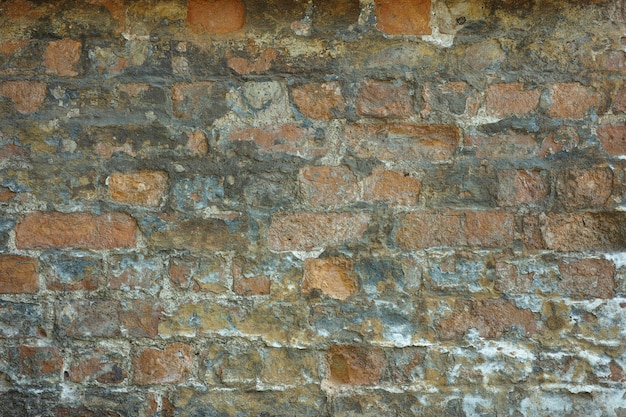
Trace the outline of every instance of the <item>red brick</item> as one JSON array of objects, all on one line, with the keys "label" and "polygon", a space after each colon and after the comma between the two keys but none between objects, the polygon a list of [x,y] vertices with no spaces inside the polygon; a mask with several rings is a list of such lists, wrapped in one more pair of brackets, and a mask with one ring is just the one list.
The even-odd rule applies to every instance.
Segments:
[{"label": "red brick", "polygon": [[4,202],[8,201],[14,197],[16,193],[13,192],[8,188],[1,186],[0,187],[0,202]]},{"label": "red brick", "polygon": [[593,106],[599,105],[599,97],[593,90],[578,83],[562,83],[560,84],[555,84],[550,87],[550,97],[551,105],[549,110],[549,114],[554,117],[571,118],[581,118],[585,116]]},{"label": "red brick", "polygon": [[303,115],[309,118],[314,119],[328,120],[341,117],[343,116],[346,109],[346,103],[341,90],[341,85],[337,82],[327,82],[325,83],[311,83],[301,86],[292,88],[291,92],[294,103]]},{"label": "red brick", "polygon": [[108,249],[120,247],[132,247],[136,245],[136,236],[137,226],[135,220],[126,214],[120,213],[112,213],[100,215],[95,215],[87,213],[64,213],[54,212],[50,213],[36,212],[31,212],[26,214],[16,227],[16,246],[20,249],[76,248],[95,249]]},{"label": "red brick", "polygon": [[6,81],[0,84],[0,95],[10,99],[15,105],[17,111],[24,114],[29,114],[38,110],[45,100],[47,87],[46,83],[35,81]]},{"label": "red brick", "polygon": [[262,152],[280,152],[288,154],[301,156],[307,158],[324,155],[326,149],[315,142],[315,133],[313,129],[299,126],[295,124],[287,124],[272,128],[231,128],[230,135],[230,141],[252,141],[256,143]]},{"label": "red brick", "polygon": [[626,155],[626,125],[604,125],[599,127],[597,131],[600,143],[605,151],[611,156],[615,156]]},{"label": "red brick", "polygon": [[600,213],[551,213],[547,215],[542,215],[537,219],[536,215],[524,217],[524,226],[525,246],[530,249],[548,249],[563,252],[577,251],[612,250],[623,250],[626,244],[626,213],[616,212]]},{"label": "red brick", "polygon": [[4,40],[0,42],[0,54],[7,56],[10,56],[29,43],[27,40]]},{"label": "red brick", "polygon": [[80,383],[95,381],[106,384],[116,384],[124,382],[128,376],[128,372],[124,369],[123,360],[123,356],[119,353],[109,353],[105,352],[101,349],[94,349],[92,350],[75,355],[68,369],[69,377],[69,381]]},{"label": "red brick", "polygon": [[279,52],[275,49],[269,48],[262,51],[257,58],[252,60],[241,57],[233,57],[227,60],[227,66],[239,74],[243,75],[254,74],[260,74],[265,72],[272,68],[273,63],[279,56]]},{"label": "red brick", "polygon": [[371,175],[364,180],[364,193],[363,197],[365,201],[382,202],[389,204],[404,205],[414,205],[418,202],[421,190],[421,183],[419,179],[411,176],[402,171],[391,171],[376,168]]},{"label": "red brick", "polygon": [[377,20],[377,28],[386,34],[397,35],[427,35],[431,34],[431,30],[429,26],[430,22],[431,0],[375,0],[375,12]]},{"label": "red brick", "polygon": [[50,42],[44,54],[44,63],[46,67],[46,73],[63,76],[74,76],[78,75],[76,68],[76,66],[80,58],[82,44],[80,42],[68,39],[63,40],[55,41]]},{"label": "red brick", "polygon": [[357,112],[363,116],[378,118],[405,118],[412,114],[413,110],[413,100],[411,90],[405,85],[397,85],[391,82],[371,80],[366,80],[362,84],[359,90],[356,104]]},{"label": "red brick", "polygon": [[353,271],[354,265],[354,261],[344,257],[332,257],[317,259],[309,258],[304,261],[304,274],[301,286],[303,296],[309,296],[316,290],[323,294],[335,299],[344,300],[354,294],[357,290],[357,282]]},{"label": "red brick", "polygon": [[568,296],[578,298],[601,298],[606,299],[613,298],[615,294],[615,281],[614,281],[616,270],[615,266],[611,261],[604,259],[575,259],[568,262],[560,262],[559,269],[562,278],[559,282],[559,293]]},{"label": "red brick", "polygon": [[512,214],[498,211],[459,211],[447,210],[445,211],[426,211],[409,213],[405,216],[396,232],[396,239],[400,247],[405,250],[418,250],[432,247],[458,245],[467,245],[481,247],[493,247],[506,246],[512,243],[514,235],[514,218]]},{"label": "red brick", "polygon": [[156,338],[158,330],[159,317],[163,310],[162,306],[154,300],[148,299],[143,300],[134,300],[122,302],[120,313],[120,321],[126,331],[128,336],[135,338]]},{"label": "red brick", "polygon": [[38,291],[39,287],[37,272],[37,259],[22,256],[0,255],[0,294],[23,293],[34,293]]},{"label": "red brick", "polygon": [[466,146],[474,149],[476,158],[495,159],[524,159],[535,158],[539,156],[541,152],[540,146],[532,135],[513,132],[494,133],[492,136],[480,135],[468,136],[466,142]]},{"label": "red brick", "polygon": [[292,214],[277,214],[272,217],[272,221],[267,233],[267,239],[270,249],[279,251],[308,250],[343,244],[348,242],[360,240],[369,226],[370,216],[364,213],[359,214],[341,213],[294,213]]},{"label": "red brick", "polygon": [[557,198],[565,207],[572,209],[576,208],[595,207],[600,207],[606,204],[612,192],[613,176],[612,170],[608,167],[603,168],[583,169],[574,169],[566,170],[563,174],[558,177],[556,186]]},{"label": "red brick", "polygon": [[488,116],[492,116],[500,118],[515,115],[524,115],[531,112],[537,108],[541,92],[539,89],[526,90],[523,84],[516,83],[510,84],[493,84],[488,87],[485,93],[486,99],[486,112]]},{"label": "red brick", "polygon": [[190,374],[193,364],[193,354],[190,346],[179,343],[169,345],[163,350],[149,348],[141,349],[132,358],[133,374],[133,382],[138,385],[161,384],[171,384],[184,382]]},{"label": "red brick", "polygon": [[197,130],[187,134],[188,140],[186,145],[191,154],[195,156],[202,156],[208,154],[208,144],[206,136],[203,131]]},{"label": "red brick", "polygon": [[539,205],[545,202],[549,195],[550,191],[550,184],[548,172],[539,170],[505,170],[498,174],[498,205],[509,207],[521,205]]},{"label": "red brick", "polygon": [[359,156],[365,158],[377,158],[384,161],[427,161],[436,162],[448,160],[453,156],[459,146],[459,131],[455,126],[441,125],[422,125],[402,123],[395,124],[379,123],[372,124],[355,124],[347,125],[344,129],[344,135],[348,146]]},{"label": "red brick", "polygon": [[326,357],[329,369],[329,379],[331,383],[336,384],[370,385],[377,384],[380,380],[385,369],[385,355],[382,349],[374,347],[357,346],[335,345],[330,348],[327,352]]},{"label": "red brick", "polygon": [[148,206],[158,206],[164,198],[167,192],[168,178],[168,173],[161,171],[140,171],[129,173],[113,173],[107,178],[107,182],[109,193],[111,200],[121,203]]},{"label": "red brick", "polygon": [[467,211],[465,214],[465,239],[468,245],[472,246],[487,247],[496,247],[508,245],[512,243],[514,236],[514,216],[510,213],[502,211]]},{"label": "red brick", "polygon": [[8,349],[9,363],[17,368],[20,375],[36,379],[42,378],[59,379],[63,365],[63,359],[59,350],[55,347],[33,346],[16,346]]},{"label": "red brick", "polygon": [[239,30],[244,26],[245,18],[245,7],[242,1],[238,0],[189,0],[187,3],[187,20],[193,30],[219,34],[227,33]]},{"label": "red brick", "polygon": [[306,202],[312,206],[325,206],[342,204],[354,202],[359,199],[360,188],[355,175],[351,172],[349,168],[344,166],[333,167],[323,166],[314,166],[301,169],[299,177],[301,192]]},{"label": "red brick", "polygon": [[469,329],[477,329],[481,337],[492,339],[502,337],[505,333],[516,329],[521,330],[525,337],[529,337],[537,332],[537,324],[532,311],[516,307],[511,301],[495,299],[480,301],[462,301],[456,302],[450,316],[439,320],[436,326],[438,337],[444,340],[458,339],[463,337]]},{"label": "red brick", "polygon": [[199,82],[195,83],[177,83],[172,86],[172,100],[174,116],[184,120],[190,120],[202,113],[205,108],[210,108],[212,99],[213,82]]},{"label": "red brick", "polygon": [[233,279],[233,290],[236,294],[245,296],[258,295],[266,295],[270,294],[271,283],[268,277],[264,276],[260,276],[248,277],[240,276]]}]

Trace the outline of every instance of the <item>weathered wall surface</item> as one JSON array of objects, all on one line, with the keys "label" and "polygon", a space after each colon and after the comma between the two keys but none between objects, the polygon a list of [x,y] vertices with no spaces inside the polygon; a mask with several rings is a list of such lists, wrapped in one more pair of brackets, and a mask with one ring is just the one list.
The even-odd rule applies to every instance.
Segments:
[{"label": "weathered wall surface", "polygon": [[626,54],[626,4],[613,0],[339,0],[38,1],[12,0],[0,2],[0,416],[25,416],[626,416]]}]

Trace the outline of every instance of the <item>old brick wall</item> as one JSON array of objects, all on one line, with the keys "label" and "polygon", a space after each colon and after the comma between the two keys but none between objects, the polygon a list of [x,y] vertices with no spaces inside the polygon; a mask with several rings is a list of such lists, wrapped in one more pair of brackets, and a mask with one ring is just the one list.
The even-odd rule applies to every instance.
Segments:
[{"label": "old brick wall", "polygon": [[622,0],[109,0],[0,1],[0,415],[61,417],[190,416],[626,416],[626,6]]}]

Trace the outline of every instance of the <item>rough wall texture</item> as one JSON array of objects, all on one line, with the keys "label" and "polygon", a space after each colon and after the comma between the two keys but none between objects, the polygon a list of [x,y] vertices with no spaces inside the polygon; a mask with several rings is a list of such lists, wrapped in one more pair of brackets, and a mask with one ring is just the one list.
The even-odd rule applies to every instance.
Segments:
[{"label": "rough wall texture", "polygon": [[0,2],[0,416],[101,416],[626,416],[626,4],[616,0],[332,0],[44,1],[11,0]]}]

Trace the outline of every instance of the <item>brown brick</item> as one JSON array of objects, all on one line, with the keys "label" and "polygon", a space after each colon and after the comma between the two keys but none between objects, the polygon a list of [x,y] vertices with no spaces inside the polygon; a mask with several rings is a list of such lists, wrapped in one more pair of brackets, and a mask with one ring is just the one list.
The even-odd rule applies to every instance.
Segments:
[{"label": "brown brick", "polygon": [[469,329],[477,329],[481,337],[493,339],[501,337],[507,332],[518,328],[525,337],[530,337],[537,332],[537,325],[532,311],[516,307],[511,301],[496,299],[482,301],[462,301],[456,302],[450,316],[439,320],[436,327],[439,338],[446,340],[462,338]]},{"label": "brown brick", "polygon": [[369,226],[370,216],[364,213],[357,214],[343,213],[294,213],[292,214],[278,214],[273,216],[271,224],[267,234],[267,238],[270,249],[279,251],[306,250],[342,244],[352,241],[360,240]]},{"label": "brown brick", "polygon": [[514,264],[503,262],[497,262],[495,267],[496,277],[495,289],[506,294],[525,294],[530,291],[532,284],[532,273],[520,274],[518,267]]},{"label": "brown brick", "polygon": [[432,32],[429,26],[430,22],[430,18],[431,0],[375,0],[375,10],[377,21],[377,28],[386,34],[397,35],[428,35]]},{"label": "brown brick", "polygon": [[413,111],[413,101],[410,89],[405,85],[397,85],[394,83],[385,81],[365,80],[362,84],[359,90],[356,105],[358,113],[363,116],[378,118],[407,118]]},{"label": "brown brick", "polygon": [[553,213],[542,215],[537,220],[535,215],[524,217],[524,224],[525,246],[530,249],[538,249],[543,248],[562,252],[577,251],[590,251],[599,250],[603,251],[614,250],[623,250],[626,244],[626,213],[612,212],[600,213]]},{"label": "brown brick", "polygon": [[120,312],[120,320],[129,337],[139,338],[143,337],[148,338],[156,338],[158,330],[159,317],[163,310],[162,306],[156,301],[152,299],[146,299],[142,300],[131,300],[122,302]]},{"label": "brown brick", "polygon": [[380,123],[372,124],[356,124],[346,125],[344,129],[347,145],[359,156],[365,158],[377,158],[384,161],[428,161],[435,162],[448,160],[453,156],[459,146],[459,132],[457,127],[445,125],[422,125],[403,123],[394,124]]},{"label": "brown brick", "polygon": [[0,84],[0,95],[10,99],[15,105],[17,111],[24,114],[29,114],[38,110],[45,100],[47,87],[46,83],[34,81],[7,81]]},{"label": "brown brick", "polygon": [[161,171],[140,171],[129,173],[113,173],[107,178],[107,182],[110,198],[116,202],[136,205],[151,206],[159,206],[167,193],[168,173]]},{"label": "brown brick", "polygon": [[567,170],[558,177],[556,186],[557,198],[565,207],[572,209],[576,208],[595,207],[600,207],[606,204],[612,192],[613,176],[612,170],[608,167],[603,168],[583,169],[571,169]]},{"label": "brown brick", "polygon": [[539,205],[545,202],[549,195],[550,191],[550,184],[548,172],[540,170],[505,170],[498,173],[498,205],[509,207],[520,205]]},{"label": "brown brick", "polygon": [[22,256],[0,255],[0,294],[23,293],[34,293],[38,291],[39,287],[37,272],[37,259]]},{"label": "brown brick", "polygon": [[445,211],[426,211],[409,213],[404,217],[396,231],[396,240],[401,248],[405,250],[418,250],[431,247],[461,245],[467,245],[481,247],[493,247],[506,246],[512,243],[514,235],[514,218],[512,214],[498,211],[459,211],[447,210]]},{"label": "brown brick", "polygon": [[0,42],[0,54],[7,56],[10,56],[29,43],[29,40],[4,40]]},{"label": "brown brick", "polygon": [[323,166],[314,166],[301,169],[299,177],[300,183],[300,188],[305,201],[312,206],[325,206],[349,203],[354,202],[358,200],[360,191],[356,176],[352,173],[348,167],[342,166],[335,167]]},{"label": "brown brick", "polygon": [[187,20],[193,30],[218,34],[227,33],[239,30],[244,26],[245,18],[245,7],[242,1],[238,0],[189,0],[187,3]]},{"label": "brown brick", "polygon": [[303,115],[309,118],[314,119],[328,120],[342,117],[346,109],[346,103],[341,90],[341,85],[337,82],[328,82],[324,83],[311,83],[301,86],[292,88],[291,92],[294,103]]},{"label": "brown brick", "polygon": [[600,142],[604,150],[611,156],[615,156],[626,155],[626,125],[604,125],[599,127],[597,131]]},{"label": "brown brick", "polygon": [[80,257],[60,256],[47,262],[49,265],[46,272],[46,285],[49,290],[60,291],[72,291],[81,290],[92,291],[98,289],[103,278],[101,260],[89,257]]},{"label": "brown brick", "polygon": [[14,197],[16,193],[12,192],[9,188],[1,186],[0,187],[0,202],[5,202],[10,200]]},{"label": "brown brick", "polygon": [[271,281],[268,277],[264,276],[260,276],[248,277],[241,276],[233,278],[233,291],[237,294],[245,296],[258,295],[266,295],[270,294]]},{"label": "brown brick", "polygon": [[212,100],[213,82],[198,82],[194,83],[177,83],[172,86],[172,100],[174,116],[184,120],[191,120],[201,114],[206,108],[210,108]]},{"label": "brown brick", "polygon": [[427,119],[433,114],[443,113],[461,117],[471,117],[476,116],[481,104],[481,100],[475,89],[465,82],[452,81],[443,84],[425,83],[422,93],[422,97],[424,104],[420,113],[423,119]]},{"label": "brown brick", "polygon": [[16,346],[8,349],[9,363],[16,367],[17,371],[20,375],[36,379],[42,378],[51,379],[59,379],[63,364],[63,359],[60,352],[56,347],[36,346]]},{"label": "brown brick", "polygon": [[613,298],[615,294],[615,281],[614,281],[616,270],[615,266],[611,261],[604,259],[576,259],[566,262],[561,262],[558,269],[561,273],[561,279],[559,283],[559,293],[568,296],[578,298]]},{"label": "brown brick", "polygon": [[108,249],[120,247],[135,247],[137,226],[135,220],[126,214],[120,213],[112,213],[100,215],[95,215],[87,213],[64,213],[54,212],[50,213],[36,212],[30,212],[23,217],[16,227],[16,246],[21,249],[74,248],[97,249]]},{"label": "brown brick", "polygon": [[227,60],[227,66],[239,74],[243,75],[254,74],[261,74],[271,69],[274,62],[280,55],[276,49],[272,48],[268,48],[263,50],[256,59],[248,59],[241,57],[233,57]]},{"label": "brown brick", "polygon": [[81,49],[81,43],[70,39],[64,39],[62,40],[50,42],[44,54],[44,65],[45,63],[47,73],[62,76],[75,76],[79,74],[76,69],[76,65],[80,59]]},{"label": "brown brick", "polygon": [[550,87],[550,97],[551,105],[549,110],[549,114],[554,117],[571,118],[582,118],[587,114],[592,107],[599,104],[599,97],[593,90],[578,83],[563,83],[559,84],[555,84]]},{"label": "brown brick", "polygon": [[330,348],[326,354],[329,370],[329,379],[331,383],[338,384],[371,385],[378,383],[382,376],[385,369],[385,355],[382,349],[374,347],[357,346],[335,345]]},{"label": "brown brick", "polygon": [[[209,292],[217,294],[222,294],[231,290],[230,275],[228,274],[225,260],[219,256],[211,257],[195,258],[191,257],[177,258],[170,259],[170,266],[169,271],[172,284],[177,288],[183,290],[191,290],[199,292]],[[236,270],[237,258],[233,262],[233,270]]]},{"label": "brown brick", "polygon": [[487,115],[500,118],[515,115],[524,115],[531,112],[537,108],[541,92],[539,89],[526,90],[523,84],[516,83],[510,84],[493,84],[488,87],[485,93],[486,101],[485,105]]},{"label": "brown brick", "polygon": [[167,346],[164,350],[145,348],[138,351],[132,358],[132,365],[134,374],[133,378],[133,382],[138,385],[161,384],[171,384],[184,382],[190,374],[193,364],[193,354],[190,346],[180,343],[176,343]]},{"label": "brown brick", "polygon": [[357,282],[353,271],[354,265],[354,261],[344,257],[331,257],[329,258],[314,259],[310,258],[306,259],[304,263],[304,274],[301,287],[303,296],[309,296],[315,289],[323,294],[336,299],[345,300],[356,292],[357,288]]},{"label": "brown brick", "polygon": [[[173,249],[202,251],[223,250],[232,250],[247,244],[245,220],[238,217],[233,217],[226,220],[214,218],[205,219],[201,218],[182,219],[166,217],[162,219],[168,223],[166,228],[152,233],[148,240],[149,247],[160,249]],[[229,223],[233,225],[229,228]]]}]

